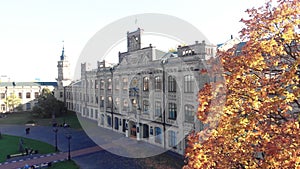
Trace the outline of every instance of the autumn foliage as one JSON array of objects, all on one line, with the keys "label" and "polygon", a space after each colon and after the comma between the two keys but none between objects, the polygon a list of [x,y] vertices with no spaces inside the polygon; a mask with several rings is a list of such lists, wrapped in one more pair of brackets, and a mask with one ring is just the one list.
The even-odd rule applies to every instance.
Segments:
[{"label": "autumn foliage", "polygon": [[[245,28],[241,30],[241,39],[246,42],[243,46],[235,46],[226,51],[218,51],[217,57],[210,61],[211,67],[209,73],[222,76],[217,81],[207,84],[199,92],[198,119],[206,126],[204,130],[192,133],[189,137],[189,144],[186,150],[187,163],[183,168],[217,168],[221,169],[234,168],[300,168],[300,129],[299,125],[300,103],[300,87],[299,83],[300,71],[300,46],[299,42],[300,32],[300,0],[280,0],[276,2],[269,1],[259,8],[253,8],[246,11],[250,17],[240,20],[245,24]],[[215,66],[217,62],[223,66]]]}]

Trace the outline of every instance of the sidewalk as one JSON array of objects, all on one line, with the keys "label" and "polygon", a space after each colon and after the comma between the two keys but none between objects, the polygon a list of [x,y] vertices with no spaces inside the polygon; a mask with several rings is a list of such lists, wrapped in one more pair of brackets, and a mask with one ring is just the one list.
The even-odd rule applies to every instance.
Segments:
[{"label": "sidewalk", "polygon": [[[0,169],[15,169],[24,167],[26,164],[30,166],[35,165],[44,164],[42,163],[56,162],[63,161],[68,159],[68,152],[63,152],[65,153],[56,153],[52,154],[42,155],[40,157],[36,157],[23,160],[7,162],[3,163],[0,163]],[[73,151],[70,153],[71,157],[71,158],[89,154],[97,152],[103,150],[103,149],[97,146],[95,146],[93,147],[87,148]]]},{"label": "sidewalk", "polygon": [[[89,124],[90,127],[85,130],[74,130],[70,128],[60,128],[57,134],[58,140],[58,148],[62,153],[54,155],[47,155],[50,157],[42,157],[37,159],[41,160],[56,160],[67,159],[68,141],[66,137],[67,133],[72,135],[71,144],[71,157],[81,169],[121,169],[141,169],[146,168],[139,162],[139,158],[143,158],[151,153],[155,154],[159,154],[162,149],[156,146],[141,141],[137,141],[126,137],[119,133],[114,132],[108,129],[104,129],[99,127],[91,121]],[[53,128],[48,126],[37,126],[31,127],[30,134],[26,135],[25,130],[26,126],[16,125],[0,125],[0,132],[3,134],[15,135],[42,141],[54,145],[54,135]],[[35,162],[25,161],[26,157],[23,161],[16,161],[13,163],[20,163],[21,167],[23,167],[27,164],[38,163],[36,159],[30,159]],[[0,169],[5,168],[6,169],[10,166],[14,165],[6,163],[3,168],[4,164],[0,165]],[[183,161],[184,159],[173,157],[179,161]],[[89,133],[89,136],[85,133]]]}]

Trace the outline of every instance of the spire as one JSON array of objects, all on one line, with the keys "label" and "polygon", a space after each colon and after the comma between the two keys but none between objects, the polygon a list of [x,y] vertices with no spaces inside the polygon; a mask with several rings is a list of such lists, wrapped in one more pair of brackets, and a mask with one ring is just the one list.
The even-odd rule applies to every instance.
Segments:
[{"label": "spire", "polygon": [[60,58],[62,59],[60,60],[64,60],[64,40],[63,42],[62,40],[63,44],[62,54]]}]

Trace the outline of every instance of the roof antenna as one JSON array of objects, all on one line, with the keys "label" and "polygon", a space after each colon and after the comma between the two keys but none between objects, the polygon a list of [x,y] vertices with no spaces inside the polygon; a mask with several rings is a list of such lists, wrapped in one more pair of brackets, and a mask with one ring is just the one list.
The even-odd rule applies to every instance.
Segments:
[{"label": "roof antenna", "polygon": [[63,47],[62,51],[61,60],[64,60],[64,40],[61,42],[63,43]]}]

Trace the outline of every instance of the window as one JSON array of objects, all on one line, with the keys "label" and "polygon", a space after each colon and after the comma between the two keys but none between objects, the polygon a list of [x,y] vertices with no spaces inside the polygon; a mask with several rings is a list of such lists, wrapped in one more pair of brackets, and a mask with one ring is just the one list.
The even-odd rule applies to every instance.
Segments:
[{"label": "window", "polygon": [[1,104],[1,111],[5,111],[6,105],[5,104]]},{"label": "window", "polygon": [[87,108],[86,111],[86,116],[89,117],[89,108]]},{"label": "window", "polygon": [[86,113],[86,109],[87,108],[83,107],[83,115],[87,114]]},{"label": "window", "polygon": [[1,93],[1,99],[5,99],[5,93]]},{"label": "window", "polygon": [[92,90],[93,86],[93,80],[91,80],[90,83],[90,87]]},{"label": "window", "polygon": [[107,116],[107,126],[110,127],[111,127],[111,117],[109,116]]},{"label": "window", "polygon": [[111,90],[112,88],[112,81],[110,77],[108,80],[108,90]]},{"label": "window", "polygon": [[168,79],[168,92],[176,92],[176,82],[175,77],[169,76]]},{"label": "window", "polygon": [[96,108],[95,113],[95,119],[98,119],[98,110]]},{"label": "window", "polygon": [[148,100],[144,100],[143,103],[143,109],[144,113],[148,114],[149,112],[149,101]]},{"label": "window", "polygon": [[95,96],[95,101],[97,105],[98,103],[98,96]]},{"label": "window", "polygon": [[187,93],[192,93],[194,88],[193,81],[193,79],[194,81],[193,76],[189,75],[185,76],[184,77],[184,92]]},{"label": "window", "polygon": [[114,126],[115,124],[114,129],[119,130],[119,120],[116,116],[114,120],[115,120]]},{"label": "window", "polygon": [[157,127],[155,127],[155,141],[156,143],[160,143],[161,144],[162,143],[162,139],[161,128]]},{"label": "window", "polygon": [[168,131],[168,136],[169,140],[168,138],[169,143],[169,147],[174,147],[175,149],[176,145],[176,132],[171,130],[172,131]]},{"label": "window", "polygon": [[120,86],[119,85],[119,79],[115,79],[115,89],[118,90],[119,90]]},{"label": "window", "polygon": [[108,105],[105,107],[110,108],[112,107],[112,97],[110,95],[108,98],[107,96],[107,101]]},{"label": "window", "polygon": [[94,101],[94,96],[91,96],[91,103],[95,102]]},{"label": "window", "polygon": [[95,89],[98,89],[99,87],[98,80],[95,80]]},{"label": "window", "polygon": [[118,98],[115,99],[117,107],[120,105],[120,98],[116,97]]},{"label": "window", "polygon": [[39,94],[39,92],[35,92],[34,94],[35,98],[38,98]]},{"label": "window", "polygon": [[26,93],[26,98],[31,98],[31,93],[29,92]]},{"label": "window", "polygon": [[162,116],[161,103],[162,102],[155,102],[155,117],[161,117]]},{"label": "window", "polygon": [[126,111],[128,110],[128,102],[125,98],[123,101],[123,110]]},{"label": "window", "polygon": [[104,90],[104,88],[105,84],[103,79],[101,79],[100,82],[100,89]]},{"label": "window", "polygon": [[153,127],[151,125],[150,130],[150,135],[153,135]]},{"label": "window", "polygon": [[[64,97],[63,96],[63,92],[60,92],[60,98]],[[26,95],[27,95],[27,94],[26,93]]]},{"label": "window", "polygon": [[177,111],[176,104],[174,103],[169,103],[169,108],[168,106],[169,110],[169,119],[171,119],[176,120],[177,116]]},{"label": "window", "polygon": [[94,113],[92,108],[91,110],[90,117],[93,118]]},{"label": "window", "polygon": [[110,127],[111,127],[111,117],[109,116],[107,116],[107,126]]},{"label": "window", "polygon": [[104,107],[104,97],[102,96],[100,96],[100,107]]},{"label": "window", "polygon": [[128,79],[127,78],[123,78],[122,85],[124,90],[127,90],[128,88]]},{"label": "window", "polygon": [[143,91],[149,91],[149,78],[148,77],[144,77],[143,80]]},{"label": "window", "polygon": [[22,98],[22,92],[19,92],[18,95],[21,100]]},{"label": "window", "polygon": [[185,118],[185,122],[188,122],[193,123],[194,121],[194,111],[193,113],[194,109],[194,106],[190,105],[186,105],[184,106]]},{"label": "window", "polygon": [[105,117],[104,114],[101,114],[101,123],[100,121],[101,125],[104,125],[104,121]]},{"label": "window", "polygon": [[161,83],[161,77],[157,76],[156,78],[155,76],[155,90],[161,90],[162,86],[161,88],[162,81]]}]

